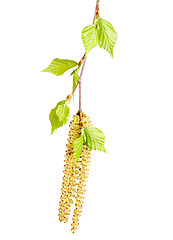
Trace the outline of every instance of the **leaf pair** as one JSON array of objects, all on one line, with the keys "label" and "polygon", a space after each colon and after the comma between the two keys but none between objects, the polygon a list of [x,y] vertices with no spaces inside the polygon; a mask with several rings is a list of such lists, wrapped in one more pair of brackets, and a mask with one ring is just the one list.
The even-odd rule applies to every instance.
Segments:
[{"label": "leaf pair", "polygon": [[80,158],[82,151],[83,143],[85,143],[87,147],[91,149],[92,150],[98,150],[102,151],[106,153],[105,146],[104,147],[105,141],[105,136],[103,132],[99,129],[94,127],[87,127],[89,128],[84,128],[83,132],[83,136],[79,137],[74,143],[74,145],[75,157],[76,161]]},{"label": "leaf pair", "polygon": [[82,34],[82,38],[85,48],[87,55],[90,50],[98,45],[106,50],[110,53],[111,57],[113,57],[113,50],[118,36],[113,27],[111,23],[101,18],[99,18],[99,20],[94,24],[88,26],[83,29]]},{"label": "leaf pair", "polygon": [[69,121],[70,117],[70,109],[67,105],[67,101],[65,100],[63,100],[58,103],[54,109],[52,109],[49,115],[49,119],[51,123],[52,128],[51,133],[52,135],[55,130],[56,129],[64,125]]}]

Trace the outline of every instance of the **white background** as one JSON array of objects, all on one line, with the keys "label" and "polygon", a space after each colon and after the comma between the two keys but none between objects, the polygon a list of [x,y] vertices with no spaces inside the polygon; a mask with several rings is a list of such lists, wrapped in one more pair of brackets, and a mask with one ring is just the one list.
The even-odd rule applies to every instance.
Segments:
[{"label": "white background", "polygon": [[[85,51],[81,39],[81,32],[84,27],[92,23],[95,6],[95,0],[78,0],[70,1],[46,0],[14,1],[2,1],[0,8],[1,35],[0,40],[0,95],[1,113],[0,136],[1,140],[0,161],[0,239],[5,240],[17,239],[22,240],[75,240],[101,239],[122,240],[173,240],[173,93],[173,39],[172,26],[173,20],[171,0],[148,0],[144,1],[134,0],[123,0],[119,1],[107,0],[100,2],[100,11],[101,17],[111,22],[118,33],[119,38],[116,44],[113,60],[106,51],[97,47],[89,53],[83,77],[82,92],[82,109],[90,117],[94,126],[99,128],[106,134],[106,147],[108,154],[97,152],[93,153],[84,207],[80,222],[79,228],[74,236],[70,231],[70,222],[66,224],[58,222],[58,209],[62,181],[65,149],[68,132],[68,125],[58,130],[50,137],[51,126],[48,118],[50,110],[55,107],[57,102],[64,99],[71,91],[72,85],[72,79],[69,75],[70,71],[59,77],[46,73],[40,73],[55,58],[65,58],[79,61]],[[71,116],[77,112],[78,106],[78,93],[75,98],[75,103],[71,103]]]}]

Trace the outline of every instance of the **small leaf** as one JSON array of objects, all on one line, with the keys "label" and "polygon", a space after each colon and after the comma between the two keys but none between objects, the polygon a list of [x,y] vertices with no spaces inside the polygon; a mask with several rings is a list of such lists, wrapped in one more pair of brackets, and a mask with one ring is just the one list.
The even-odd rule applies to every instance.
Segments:
[{"label": "small leaf", "polygon": [[75,142],[74,143],[75,158],[76,161],[79,159],[82,153],[83,141],[83,136],[82,136],[78,138],[77,138]]},{"label": "small leaf", "polygon": [[75,74],[76,70],[76,69],[72,71],[70,75],[71,76]]},{"label": "small leaf", "polygon": [[72,75],[70,76],[74,75],[76,72],[77,74],[80,68],[80,66],[78,67],[74,70],[72,71],[70,75]]},{"label": "small leaf", "polygon": [[51,128],[51,133],[52,135],[54,131],[58,128],[66,124],[67,122],[70,118],[70,112],[68,116],[66,116],[61,122],[60,120],[56,113],[58,106],[62,104],[62,102],[66,102],[64,101],[62,101],[58,103],[54,109],[52,109],[49,115],[49,119],[51,123],[52,129]]},{"label": "small leaf", "polygon": [[93,127],[87,127],[89,128],[84,128],[84,134],[83,139],[84,137],[84,142],[86,143],[87,147],[88,147],[92,150],[98,150],[102,151],[106,153],[105,146],[104,148],[105,140],[105,136],[101,130],[97,128]]},{"label": "small leaf", "polygon": [[[73,92],[78,82],[79,78],[80,77],[76,74],[74,74],[73,77],[73,83],[72,92]],[[73,95],[73,101],[74,99],[74,93]]]},{"label": "small leaf", "polygon": [[64,125],[63,124],[63,123],[59,121],[59,120],[56,114],[56,107],[53,109],[52,109],[49,115],[49,119],[51,123],[52,129],[51,128],[51,133],[52,135],[55,130],[56,129]]},{"label": "small leaf", "polygon": [[82,38],[86,52],[87,53],[93,48],[97,46],[98,43],[97,38],[97,32],[96,25],[94,24],[92,25],[90,25],[84,28],[82,32]]},{"label": "small leaf", "polygon": [[74,74],[73,77],[73,90],[74,90],[79,80],[79,76],[76,74]]},{"label": "small leaf", "polygon": [[118,37],[118,36],[113,27],[111,23],[101,18],[97,21],[96,25],[98,37],[98,43],[100,47],[106,49],[110,54],[113,58],[113,51],[116,41]]},{"label": "small leaf", "polygon": [[60,102],[62,103],[57,106],[56,113],[60,121],[62,121],[66,118],[67,118],[70,112],[70,110],[66,103],[66,100]]},{"label": "small leaf", "polygon": [[42,72],[47,72],[57,75],[55,76],[63,75],[65,71],[66,72],[69,69],[74,67],[78,65],[78,63],[74,61],[65,59],[61,59],[55,58],[57,59],[54,59],[51,63],[46,69],[42,70]]}]

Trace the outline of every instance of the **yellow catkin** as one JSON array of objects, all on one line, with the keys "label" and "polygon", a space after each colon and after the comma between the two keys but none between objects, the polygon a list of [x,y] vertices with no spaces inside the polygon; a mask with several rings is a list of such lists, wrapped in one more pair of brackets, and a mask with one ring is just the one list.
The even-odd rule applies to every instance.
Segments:
[{"label": "yellow catkin", "polygon": [[[81,216],[83,204],[84,201],[83,201],[86,189],[86,184],[89,172],[90,159],[91,151],[84,143],[83,146],[82,153],[78,161],[78,162],[80,166],[80,170],[78,178],[77,190],[76,195],[76,200],[75,207],[72,220],[73,220],[72,224],[71,225],[72,227],[71,230],[73,234],[76,230],[79,224],[79,217]],[[90,119],[85,115],[83,113],[82,119],[82,123],[84,128],[86,127],[90,127],[91,125]]]},{"label": "yellow catkin", "polygon": [[62,186],[62,194],[61,194],[59,206],[60,206],[59,211],[59,220],[65,222],[65,224],[68,220],[69,214],[70,216],[71,204],[73,203],[73,199],[75,195],[76,183],[76,182],[78,178],[78,170],[79,168],[78,163],[75,163],[74,147],[74,143],[77,138],[81,136],[81,126],[80,119],[78,115],[74,115],[69,127],[70,127],[69,135],[66,153],[65,157],[64,174]]},{"label": "yellow catkin", "polygon": [[64,174],[62,186],[62,193],[60,198],[59,216],[59,221],[67,222],[70,214],[71,206],[75,197],[76,201],[72,221],[73,219],[72,226],[71,230],[73,234],[77,228],[79,224],[79,217],[82,211],[82,207],[85,191],[86,183],[89,172],[90,159],[91,151],[84,143],[83,146],[82,153],[78,161],[75,160],[74,145],[75,140],[81,136],[82,132],[82,128],[88,127],[92,126],[90,120],[82,111],[81,115],[82,119],[82,125],[81,120],[79,114],[74,115],[69,127],[70,127],[69,136],[68,140],[66,153],[65,157]]}]

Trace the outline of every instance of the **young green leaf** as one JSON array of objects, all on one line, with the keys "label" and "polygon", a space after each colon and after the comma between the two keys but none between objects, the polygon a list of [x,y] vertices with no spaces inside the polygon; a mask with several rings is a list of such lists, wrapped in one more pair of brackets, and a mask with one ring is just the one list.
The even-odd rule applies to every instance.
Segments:
[{"label": "young green leaf", "polygon": [[60,120],[56,113],[57,109],[61,104],[62,106],[62,103],[66,102],[65,100],[60,102],[59,102],[54,109],[52,109],[49,115],[49,119],[51,123],[52,129],[51,128],[51,133],[52,135],[54,131],[58,128],[66,124],[70,117],[70,114],[66,115],[66,117],[60,121]]},{"label": "young green leaf", "polygon": [[76,69],[71,72],[70,76],[74,75],[76,72],[77,74],[80,68],[80,66],[76,68]]},{"label": "young green leaf", "polygon": [[64,125],[63,124],[63,123],[59,121],[59,119],[56,114],[56,107],[53,109],[52,109],[49,115],[49,119],[51,123],[52,129],[51,128],[51,133],[52,135],[55,130],[56,129]]},{"label": "young green leaf", "polygon": [[90,25],[84,28],[82,32],[82,38],[87,55],[88,53],[92,48],[96,47],[98,43],[97,36],[97,32],[96,25],[94,24],[92,25]]},{"label": "young green leaf", "polygon": [[98,40],[98,43],[100,47],[106,49],[110,54],[113,58],[113,51],[116,41],[118,37],[118,36],[113,27],[111,23],[101,18],[97,21],[97,23],[96,24]]},{"label": "young green leaf", "polygon": [[[73,92],[78,82],[79,78],[79,76],[75,73],[73,76],[73,85],[72,92]],[[73,95],[73,101],[74,99],[74,93]]]},{"label": "young green leaf", "polygon": [[83,136],[82,136],[78,138],[77,138],[75,142],[74,141],[74,145],[75,159],[77,161],[79,159],[82,153],[83,140]]},{"label": "young green leaf", "polygon": [[71,76],[75,74],[76,70],[76,69],[72,71],[70,75]]},{"label": "young green leaf", "polygon": [[62,100],[58,106],[57,105],[56,113],[60,121],[62,121],[68,117],[70,113],[70,110],[66,103],[66,100],[63,101]]},{"label": "young green leaf", "polygon": [[61,59],[55,58],[57,59],[54,59],[51,63],[46,69],[42,70],[42,72],[47,72],[57,75],[55,76],[63,75],[67,70],[72,68],[78,65],[78,63],[74,61],[65,59]]},{"label": "young green leaf", "polygon": [[79,75],[75,74],[73,76],[73,90],[74,90],[77,84],[79,79]]},{"label": "young green leaf", "polygon": [[105,140],[105,136],[101,130],[97,128],[93,127],[87,127],[89,128],[84,128],[84,134],[83,139],[84,137],[84,142],[86,143],[87,147],[88,147],[92,150],[98,150],[102,151],[106,153],[105,146],[104,148]]}]

